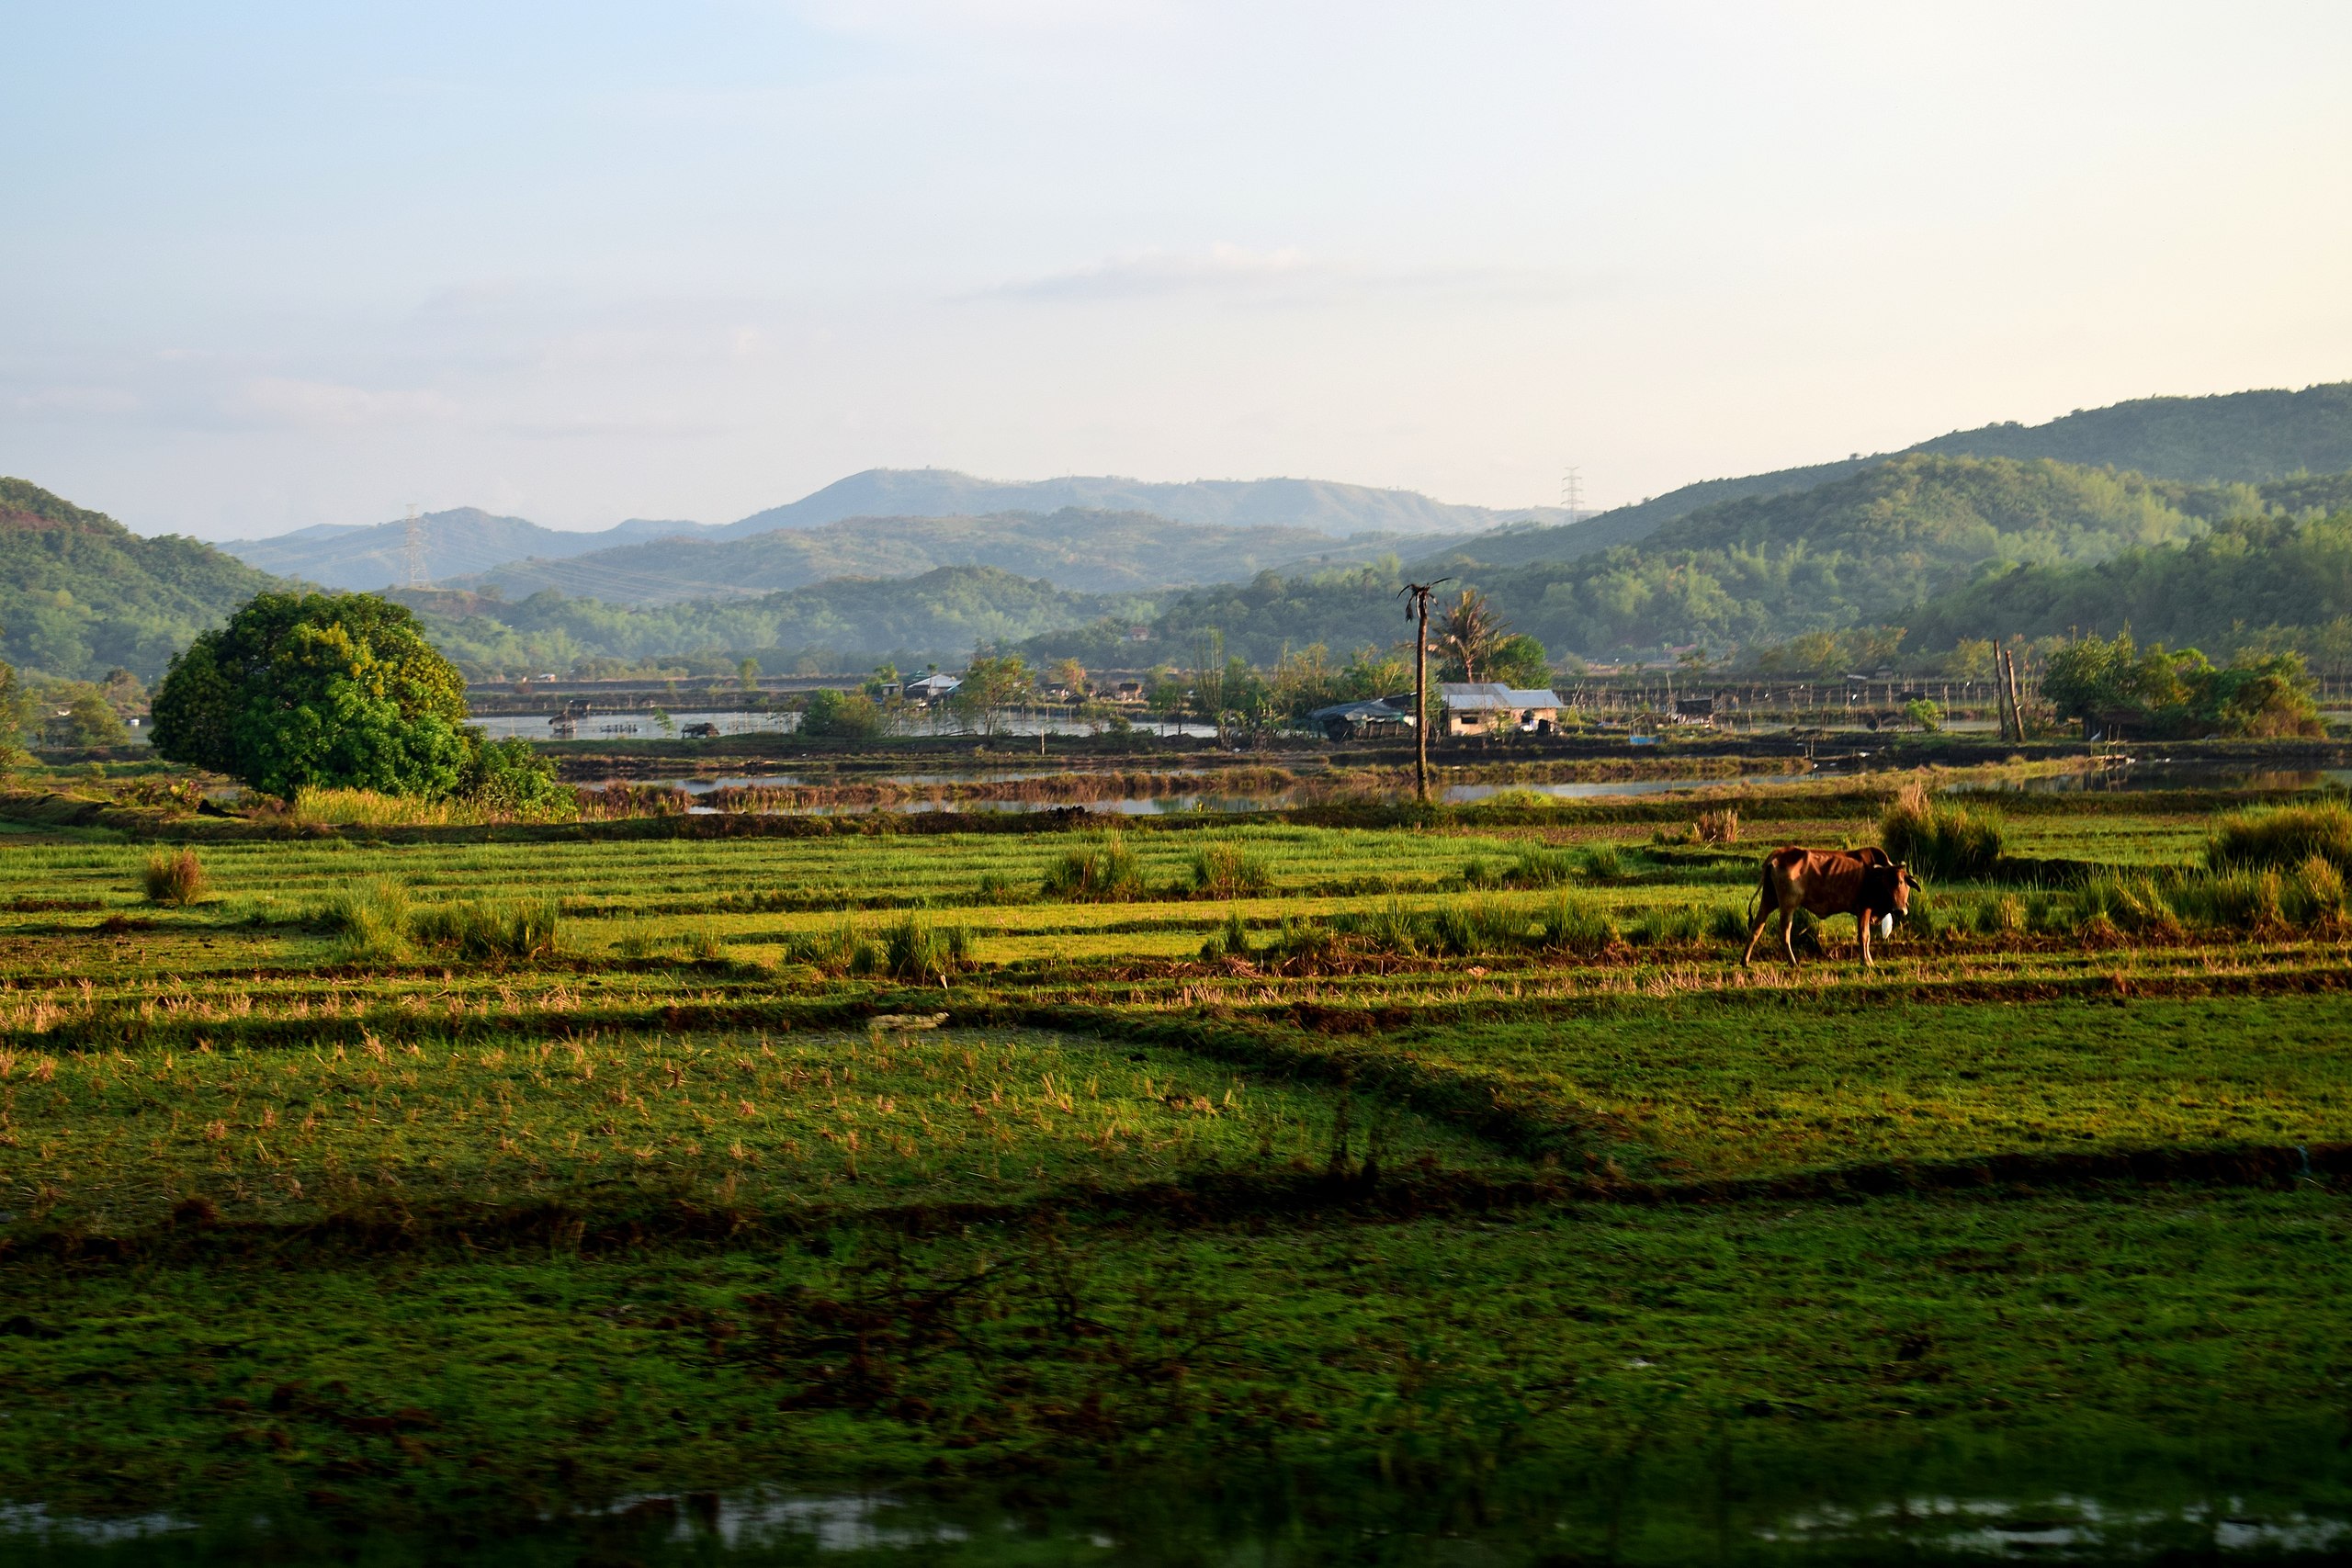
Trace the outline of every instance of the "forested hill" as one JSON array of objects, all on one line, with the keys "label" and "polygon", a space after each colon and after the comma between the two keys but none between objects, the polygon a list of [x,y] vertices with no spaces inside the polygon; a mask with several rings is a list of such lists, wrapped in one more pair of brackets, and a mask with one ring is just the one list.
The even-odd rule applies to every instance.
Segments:
[{"label": "forested hill", "polygon": [[[2264,503],[2252,487],[2191,486],[2050,462],[1911,456],[1875,465],[1802,493],[1721,503],[1663,527],[1644,543],[1563,563],[1457,570],[1459,582],[1485,590],[1517,629],[1538,636],[1553,651],[1594,657],[1648,656],[1696,643],[1717,649],[1780,640],[1797,633],[1874,624],[1905,605],[1959,586],[2000,563],[2094,562],[2130,547],[2192,538],[2215,519]],[[1265,573],[1251,583],[1196,591],[1175,597],[1156,629],[1163,645],[1184,649],[1215,627],[1231,650],[1260,660],[1319,640],[1337,650],[1398,639],[1395,570],[1363,570],[1289,581]]]},{"label": "forested hill", "polygon": [[87,511],[23,479],[0,477],[0,657],[29,672],[73,679],[98,679],[119,666],[152,682],[174,654],[254,593],[283,583],[201,541],[175,536],[141,538],[104,514]]},{"label": "forested hill", "polygon": [[[2007,422],[1935,437],[1892,456],[1917,454],[2055,460],[2075,465],[2130,470],[2158,479],[2202,483],[2260,483],[2303,474],[2336,475],[2352,469],[2352,382],[2312,386],[2300,391],[2259,390],[2211,396],[2149,398],[2074,413],[2036,426]],[[1472,538],[1429,559],[1431,568],[1471,562],[1494,567],[1569,559],[1646,538],[1665,525],[1717,504],[1801,493],[1889,459],[1888,456],[1856,457],[1740,478],[1702,481],[1574,524]]]},{"label": "forested hill", "polygon": [[724,669],[744,655],[756,655],[770,672],[859,671],[878,661],[959,663],[978,645],[1017,642],[1052,628],[1109,620],[1122,628],[1151,618],[1154,602],[1127,595],[1070,592],[992,568],[952,567],[909,578],[837,580],[756,598],[634,608],[544,592],[516,604],[450,590],[393,591],[390,596],[418,609],[435,643],[477,679],[540,671],[568,671],[585,660],[605,659],[635,663],[701,653],[684,667]]},{"label": "forested hill", "polygon": [[2252,642],[2296,648],[2321,659],[2333,675],[2352,671],[2352,509],[2326,516],[2274,516],[2233,520],[2178,547],[2129,550],[2105,561],[2086,565],[2020,568],[1905,610],[1897,619],[1909,630],[1908,647],[1938,652],[1964,638],[2112,634],[2129,628],[2140,641],[2199,647],[2218,660]]},{"label": "forested hill", "polygon": [[2262,482],[2306,473],[2338,473],[2352,469],[2352,382],[2316,385],[2299,390],[2255,390],[2217,396],[2150,398],[2080,412],[2034,427],[2005,423],[1921,442],[1913,451],[2021,458],[2047,457],[2071,463],[2129,468],[2155,478],[2200,482]]},{"label": "forested hill", "polygon": [[547,588],[616,603],[651,604],[772,592],[842,577],[910,576],[944,566],[985,566],[1085,592],[1131,592],[1232,579],[1303,556],[1331,542],[1324,536],[1302,529],[1178,524],[1144,513],[1064,510],[1048,514],[1012,513],[983,516],[864,517],[803,529],[778,529],[735,540],[673,539],[605,550],[568,559],[511,562],[459,586],[492,586],[512,601]]}]

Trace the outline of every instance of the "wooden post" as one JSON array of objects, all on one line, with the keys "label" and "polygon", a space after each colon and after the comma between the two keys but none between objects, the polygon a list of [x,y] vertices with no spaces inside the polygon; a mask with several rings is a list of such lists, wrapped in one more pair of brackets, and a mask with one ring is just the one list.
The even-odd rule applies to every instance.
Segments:
[{"label": "wooden post", "polygon": [[1399,597],[1410,596],[1408,614],[1415,615],[1417,625],[1415,675],[1416,725],[1416,776],[1417,800],[1426,807],[1430,799],[1428,771],[1428,738],[1429,710],[1426,696],[1427,626],[1430,596],[1435,587],[1452,580],[1444,579],[1427,584],[1408,583],[1399,592]]}]

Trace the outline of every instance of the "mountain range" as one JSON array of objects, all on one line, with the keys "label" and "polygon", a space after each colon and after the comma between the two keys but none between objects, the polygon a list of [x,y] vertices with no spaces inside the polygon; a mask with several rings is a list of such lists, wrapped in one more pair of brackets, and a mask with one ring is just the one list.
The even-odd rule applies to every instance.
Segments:
[{"label": "mountain range", "polygon": [[[862,525],[810,551],[847,571],[922,570],[932,564],[994,565],[1015,570],[1027,546],[1023,529],[1006,529],[1007,555],[967,554],[954,560],[908,566],[887,540],[869,560],[843,551],[849,539],[885,525],[902,536],[908,521],[1088,513],[1107,518],[1148,516],[1170,528],[1168,547],[1178,557],[1212,554],[1223,540],[1241,539],[1273,547],[1278,533],[1298,535],[1292,556],[1350,535],[1451,536],[1487,530],[1511,521],[1565,521],[1558,508],[1493,509],[1440,502],[1412,491],[1289,479],[1153,483],[1122,479],[1073,477],[1036,481],[996,482],[944,469],[871,470],[848,477],[799,500],[723,525],[637,519],[596,533],[563,531],[466,506],[419,517],[423,577],[435,583],[503,577],[520,584],[550,561],[594,559],[568,581],[599,581],[606,596],[657,603],[688,592],[744,591],[721,560],[624,554],[653,541],[727,542],[854,523]],[[408,581],[405,520],[374,525],[320,525],[266,539],[228,541],[221,548],[265,570],[335,588],[370,590]],[[1136,547],[1132,525],[1119,525],[1101,553],[1115,577],[1115,556]],[[626,587],[628,573],[646,571],[642,594]],[[792,585],[793,579],[749,584],[752,592]],[[544,585],[571,585],[541,572]],[[984,530],[969,542],[985,550]],[[1204,581],[1181,574],[1166,581]]]},{"label": "mountain range", "polygon": [[[598,535],[567,534],[469,509],[425,519],[429,573],[478,590],[426,596],[427,619],[477,672],[566,667],[563,660],[796,649],[854,666],[872,652],[960,659],[978,641],[1022,641],[1125,662],[1180,658],[1209,629],[1257,659],[1319,639],[1339,649],[1395,640],[1393,591],[1404,574],[1476,586],[1556,654],[1648,656],[1697,642],[1717,649],[1904,615],[1939,628],[2047,624],[2125,592],[2143,615],[2158,615],[2162,595],[2197,595],[2196,572],[2224,570],[2232,550],[2295,551],[2311,570],[2333,570],[2338,533],[2215,528],[2247,519],[2297,525],[2352,507],[2352,383],[2204,398],[2143,400],[2030,426],[2000,423],[1935,438],[1905,451],[1702,483],[1589,519],[1449,507],[1402,492],[1284,480],[1156,486],[1106,479],[1005,486],[935,470],[873,472],[722,528],[639,520]],[[239,546],[245,560],[190,539],[141,536],[22,480],[0,481],[0,655],[39,674],[91,678],[118,664],[151,678],[174,650],[255,591],[293,578],[374,587],[405,576],[404,525],[312,530]],[[2346,596],[2282,589],[2292,570],[2232,570],[2231,623],[2299,625]]]},{"label": "mountain range", "polygon": [[1017,512],[969,516],[875,516],[727,538],[669,538],[560,559],[510,562],[473,578],[454,579],[448,586],[493,589],[511,600],[546,590],[641,605],[762,594],[838,578],[905,577],[948,566],[983,566],[1085,592],[1133,592],[1224,580],[1288,562],[1331,542],[1328,536],[1301,528],[1179,523],[1148,513],[1066,508],[1049,514]]}]

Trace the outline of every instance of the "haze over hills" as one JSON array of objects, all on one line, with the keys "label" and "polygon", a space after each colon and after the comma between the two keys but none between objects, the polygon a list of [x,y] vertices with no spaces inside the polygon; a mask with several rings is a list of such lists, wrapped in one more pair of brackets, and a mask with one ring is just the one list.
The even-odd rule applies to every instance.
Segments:
[{"label": "haze over hills", "polygon": [[546,590],[639,605],[754,595],[843,577],[910,576],[944,566],[983,566],[1088,592],[1135,591],[1228,579],[1292,559],[1329,541],[1306,529],[1179,524],[1148,513],[1065,509],[1052,513],[1008,513],[980,516],[861,517],[804,528],[780,528],[737,538],[672,538],[554,560],[512,561],[447,586],[493,588],[511,600]]},{"label": "haze over hills", "polygon": [[1561,518],[1558,508],[1496,509],[1436,502],[1418,492],[1317,480],[1285,479],[1149,482],[1116,477],[1067,477],[1034,481],[993,481],[947,469],[870,469],[835,482],[797,502],[764,511],[716,530],[717,537],[738,537],[778,528],[811,527],[860,516],[922,517],[1079,510],[1142,513],[1186,524],[1302,529],[1336,536],[1369,532],[1418,534],[1475,532],[1528,517]]},{"label": "haze over hills", "polygon": [[[549,529],[519,517],[493,514],[470,505],[421,515],[424,575],[432,581],[480,572],[523,557],[561,558],[649,540],[708,532],[704,525],[688,522],[633,519],[596,533]],[[404,520],[374,525],[320,525],[266,539],[228,541],[219,547],[264,570],[338,589],[368,591],[407,581],[406,525]]]}]

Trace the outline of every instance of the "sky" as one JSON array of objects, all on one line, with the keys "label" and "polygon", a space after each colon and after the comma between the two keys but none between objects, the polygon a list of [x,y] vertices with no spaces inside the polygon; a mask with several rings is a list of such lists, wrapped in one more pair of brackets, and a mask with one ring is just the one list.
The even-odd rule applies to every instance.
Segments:
[{"label": "sky", "polygon": [[1101,472],[1159,480],[1288,475],[1392,486],[1498,507],[1556,503],[1571,462],[1592,505],[1633,502],[1690,481],[1879,450],[1999,419],[2035,422],[2125,399],[2352,379],[2352,116],[2343,112],[2352,6],[2325,3],[1494,3],[1285,0],[848,0],[36,6],[6,6],[10,90],[0,97],[0,467],[144,532],[232,539],[469,504],[577,529],[638,516],[728,522],[869,467],[949,467],[1004,479]]}]

